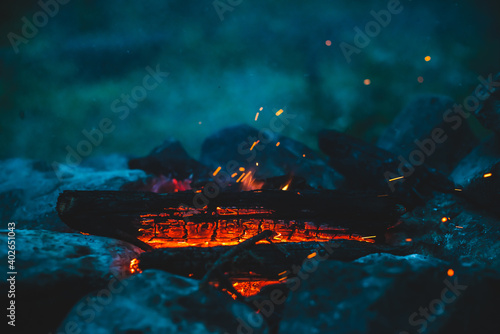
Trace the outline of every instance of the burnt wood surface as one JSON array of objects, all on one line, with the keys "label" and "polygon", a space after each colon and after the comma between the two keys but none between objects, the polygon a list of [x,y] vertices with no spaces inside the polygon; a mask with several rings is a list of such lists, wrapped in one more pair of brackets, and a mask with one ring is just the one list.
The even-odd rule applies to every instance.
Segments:
[{"label": "burnt wood surface", "polygon": [[[356,193],[333,190],[323,190],[319,191],[305,190],[299,192],[274,190],[259,190],[246,192],[228,193],[222,192],[208,201],[208,205],[201,210],[194,210],[197,194],[191,191],[165,194],[121,191],[65,191],[58,197],[57,210],[62,221],[72,228],[87,233],[118,238],[132,243],[144,249],[151,249],[135,238],[140,235],[141,222],[140,215],[165,213],[167,218],[201,223],[220,219],[261,218],[277,220],[306,221],[318,224],[348,228],[350,233],[374,233],[381,232],[396,222],[400,215],[404,212],[404,208],[387,195],[378,195],[374,193]],[[254,214],[241,215],[237,209],[234,214],[217,215],[217,208],[258,209]],[[188,212],[180,207],[193,209],[186,218],[182,216]]]},{"label": "burnt wood surface", "polygon": [[[407,255],[411,251],[407,248],[347,240],[334,240],[327,243],[312,242],[267,244],[263,243],[253,245],[251,249],[235,257],[231,261],[224,263],[220,270],[227,273],[230,279],[276,280],[285,276],[278,274],[288,271],[288,275],[294,276],[294,269],[298,266],[312,254],[317,252],[318,259],[330,260],[351,261],[364,256],[375,253],[390,253],[396,255]],[[179,275],[200,279],[205,276],[219,258],[235,246],[218,246],[210,247],[162,248],[143,253],[138,257],[140,270],[153,269],[160,269]]]}]

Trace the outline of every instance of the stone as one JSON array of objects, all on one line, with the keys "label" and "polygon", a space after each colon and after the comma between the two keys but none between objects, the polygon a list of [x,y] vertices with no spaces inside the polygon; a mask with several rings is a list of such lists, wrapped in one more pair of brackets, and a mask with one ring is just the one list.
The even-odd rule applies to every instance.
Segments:
[{"label": "stone", "polygon": [[418,96],[410,101],[381,135],[377,143],[378,146],[408,160],[413,151],[422,152],[426,164],[446,174],[450,173],[456,165],[478,142],[464,118],[453,110],[455,104],[454,100],[447,96],[430,94]]},{"label": "stone", "polygon": [[[199,281],[171,274],[158,270],[147,270],[141,273],[121,282],[124,288],[105,297],[99,296],[99,292],[91,294],[78,302],[59,327],[58,332],[65,332],[66,328],[76,328],[83,333],[108,333],[111,329],[115,332],[126,333],[251,333],[268,333],[263,317],[256,313],[245,304],[235,301],[227,294],[219,291],[212,287],[205,290],[199,290]],[[90,303],[94,300],[98,301],[102,298],[106,305],[98,309],[91,308]]]},{"label": "stone", "polygon": [[3,205],[0,209],[0,215],[4,221],[16,221],[18,228],[33,229],[43,229],[66,232],[71,231],[58,217],[55,207],[59,194],[64,190],[119,190],[126,184],[145,178],[146,174],[142,171],[125,169],[113,170],[99,170],[93,167],[58,165],[55,169],[46,162],[17,158],[0,161],[0,198],[4,200]]},{"label": "stone", "polygon": [[172,138],[169,138],[161,145],[155,148],[146,157],[130,159],[128,164],[131,169],[140,169],[158,176],[170,177],[182,180],[192,178],[193,174],[207,174],[208,170],[204,166],[194,159],[190,157],[182,146],[180,142]]},{"label": "stone", "polygon": [[494,164],[500,162],[500,139],[496,136],[490,136],[484,140],[465,157],[460,161],[451,174],[450,177],[456,184],[463,186],[468,185],[471,180],[489,171]]},{"label": "stone", "polygon": [[[492,305],[481,301],[486,300],[491,304],[500,294],[498,290],[491,291],[500,281],[498,273],[482,272],[482,278],[461,267],[456,267],[437,259],[416,254],[402,257],[386,254],[373,254],[349,263],[342,263],[335,261],[327,261],[320,263],[316,271],[302,268],[302,279],[290,296],[285,307],[279,333],[412,333],[419,332],[432,333],[466,333],[475,332],[478,326],[482,332],[494,331],[497,325]],[[454,271],[450,278],[449,271],[452,267]]]},{"label": "stone", "polygon": [[[63,319],[68,310],[81,298],[92,291],[105,288],[110,285],[119,285],[119,280],[128,277],[131,260],[138,257],[142,250],[125,242],[108,238],[71,233],[65,233],[42,230],[31,230],[15,229],[15,237],[16,255],[14,269],[17,273],[15,285],[16,295],[16,328],[21,332],[45,333],[56,328]],[[0,234],[0,251],[2,258],[7,259],[7,243],[8,238],[7,233],[4,229]],[[14,271],[7,268],[7,260],[5,260],[0,267],[3,273]],[[7,281],[3,279],[0,285],[3,291],[7,291]]]},{"label": "stone", "polygon": [[[310,187],[318,188],[335,189],[342,178],[320,155],[300,142],[271,131],[261,131],[248,125],[243,124],[225,128],[206,138],[202,145],[201,162],[207,166],[213,171],[221,165],[222,171],[231,175],[234,169],[228,168],[228,163],[233,162],[235,167],[234,171],[238,171],[238,167],[243,167],[246,171],[253,170],[256,178],[263,179],[287,175],[291,175],[304,178]],[[279,146],[275,146],[279,142]]]},{"label": "stone", "polygon": [[500,73],[497,73],[495,77],[487,81],[491,83],[491,87],[482,86],[478,86],[480,89],[480,91],[476,93],[477,97],[487,98],[484,101],[480,102],[479,107],[475,110],[474,115],[483,126],[487,129],[491,130],[495,132],[497,136],[500,136],[500,87],[499,89],[500,81]]}]

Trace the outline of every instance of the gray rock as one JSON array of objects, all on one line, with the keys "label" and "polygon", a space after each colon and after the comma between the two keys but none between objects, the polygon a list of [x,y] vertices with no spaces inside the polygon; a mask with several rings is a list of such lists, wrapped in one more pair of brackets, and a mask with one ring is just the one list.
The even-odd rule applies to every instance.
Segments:
[{"label": "gray rock", "polygon": [[[3,273],[13,271],[17,272],[15,288],[17,310],[16,327],[22,332],[35,332],[40,333],[55,329],[62,320],[69,309],[81,298],[92,291],[105,288],[110,284],[117,285],[119,280],[130,275],[129,269],[131,260],[138,257],[142,250],[125,242],[108,238],[71,233],[64,233],[42,230],[20,230],[15,230],[15,244],[16,248],[15,269],[7,268],[7,260],[3,261],[0,267]],[[0,252],[3,259],[7,259],[7,233],[4,229],[0,234]],[[0,284],[2,291],[7,291],[7,281],[2,280]]]},{"label": "gray rock", "polygon": [[[457,163],[477,144],[477,140],[465,120],[455,115],[452,110],[455,103],[450,97],[439,95],[421,95],[410,101],[394,120],[390,126],[383,132],[378,141],[377,145],[397,155],[402,155],[406,160],[421,159],[417,157],[411,157],[412,152],[417,151],[422,152],[426,164],[447,174],[451,172]],[[452,121],[444,115],[450,115],[460,118]],[[447,139],[440,143],[436,142],[433,137],[438,138],[440,142],[445,135]]]},{"label": "gray rock", "polygon": [[[243,333],[267,333],[264,320],[261,315],[256,314],[247,305],[235,301],[226,294],[209,287],[206,291],[198,290],[199,281],[171,274],[158,270],[147,270],[141,273],[121,282],[125,288],[106,297],[98,292],[81,300],[70,312],[59,328],[59,332],[65,332],[69,328],[77,328],[83,333],[142,333]],[[92,309],[88,304],[93,300],[97,301],[102,300],[104,305],[98,309]]]},{"label": "gray rock", "polygon": [[[304,178],[310,186],[316,188],[321,187],[331,189],[335,189],[342,178],[319,154],[303,144],[274,132],[270,130],[262,131],[244,124],[225,128],[205,139],[202,146],[201,162],[214,170],[220,165],[225,172],[228,162],[233,161],[237,162],[237,166],[243,167],[247,170],[254,170],[256,178],[268,178],[282,176],[287,174]],[[258,144],[251,150],[253,143],[259,140]],[[279,141],[280,145],[276,146]]]},{"label": "gray rock", "polygon": [[[499,292],[493,293],[496,297],[487,297],[487,289],[481,286],[486,283],[490,288],[499,283],[498,272],[495,279],[474,280],[460,268],[456,267],[453,278],[446,275],[450,265],[436,259],[417,255],[401,257],[385,254],[373,254],[350,263],[342,263],[335,261],[326,261],[320,264],[316,271],[306,272],[299,288],[292,292],[285,309],[279,333],[413,333],[427,329],[426,333],[458,332],[463,333],[474,332],[477,325],[484,329],[494,329],[494,318],[489,318],[491,305],[468,304],[467,299],[479,300],[484,297],[489,301],[495,299]],[[418,312],[425,307],[430,314],[429,320]],[[458,286],[456,294],[449,290],[452,285]],[[481,314],[487,312],[487,323]],[[442,296],[446,288],[445,296],[446,302]]]},{"label": "gray rock", "polygon": [[0,161],[0,196],[4,204],[0,210],[0,216],[5,221],[18,221],[18,228],[43,229],[58,231],[71,231],[68,227],[60,221],[55,208],[57,198],[63,190],[119,190],[123,185],[145,177],[144,171],[123,169],[114,171],[108,170],[101,171],[94,168],[80,166],[73,168],[60,164],[56,171],[46,162],[16,158]]},{"label": "gray rock", "polygon": [[479,92],[476,92],[477,97],[484,98],[486,97],[485,101],[480,103],[479,107],[475,110],[474,115],[482,125],[486,128],[495,132],[500,137],[500,88],[498,87],[500,80],[500,73],[498,73],[490,80],[485,80],[492,83],[492,87],[487,87],[483,85],[478,87],[480,88]]},{"label": "gray rock", "polygon": [[500,139],[494,135],[485,140],[475,148],[464,158],[460,162],[453,171],[449,177],[457,184],[465,186],[473,179],[490,170],[492,166],[500,161]]}]

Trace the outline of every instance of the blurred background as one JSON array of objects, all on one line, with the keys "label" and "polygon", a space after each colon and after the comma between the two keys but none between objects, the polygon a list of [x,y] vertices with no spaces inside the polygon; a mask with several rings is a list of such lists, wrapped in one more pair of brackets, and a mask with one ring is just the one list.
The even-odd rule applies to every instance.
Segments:
[{"label": "blurred background", "polygon": [[[170,136],[179,139],[191,155],[198,158],[203,138],[227,126],[243,122],[258,128],[269,127],[270,118],[281,108],[297,116],[282,133],[317,149],[317,132],[324,128],[341,130],[371,143],[414,95],[428,92],[449,95],[459,103],[478,85],[478,76],[498,72],[500,65],[500,6],[498,1],[401,0],[398,14],[392,14],[389,23],[372,32],[367,43],[346,57],[340,45],[344,42],[355,48],[356,26],[363,32],[367,23],[375,20],[371,12],[385,10],[395,0],[346,1],[248,0],[167,1],[19,0],[1,3],[0,86],[0,158],[21,157],[63,162],[69,147],[73,149],[86,138],[82,131],[98,130],[103,119],[111,120],[113,129],[92,150],[91,155],[117,153],[142,156]],[[157,68],[170,74],[152,90],[141,90],[145,76]],[[126,105],[126,97],[146,91],[147,95]],[[473,128],[480,134],[480,127],[472,123]]]}]

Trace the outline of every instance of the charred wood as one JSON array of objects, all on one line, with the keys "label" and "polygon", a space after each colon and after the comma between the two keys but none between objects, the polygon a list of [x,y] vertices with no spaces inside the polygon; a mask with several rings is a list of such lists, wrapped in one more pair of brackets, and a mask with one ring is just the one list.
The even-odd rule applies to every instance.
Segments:
[{"label": "charred wood", "polygon": [[[123,239],[130,242],[140,234],[141,223],[139,219],[141,215],[162,214],[165,218],[201,223],[211,221],[246,218],[262,218],[274,220],[304,221],[331,226],[348,228],[351,233],[378,233],[394,223],[404,211],[404,207],[396,203],[392,198],[371,193],[356,193],[333,190],[323,190],[319,191],[305,190],[300,192],[269,190],[259,190],[235,193],[220,193],[201,209],[196,209],[198,193],[186,192],[163,194],[117,191],[65,191],[58,197],[57,210],[62,221],[72,228],[86,233]],[[223,215],[216,214],[219,208],[236,208],[230,212]],[[240,209],[256,210],[254,214],[240,215]]]},{"label": "charred wood", "polygon": [[[249,251],[243,252],[222,264],[219,268],[222,272],[228,273],[231,279],[238,278],[261,280],[277,280],[283,277],[278,274],[288,271],[293,274],[292,267],[299,265],[309,256],[315,252],[321,259],[349,261],[374,253],[390,253],[396,255],[406,255],[410,253],[410,249],[348,240],[335,240],[327,243],[308,242],[275,244],[256,244]],[[143,253],[138,257],[140,270],[153,269],[164,270],[174,274],[200,279],[205,276],[219,258],[235,246],[218,246],[210,247],[162,248]]]}]

